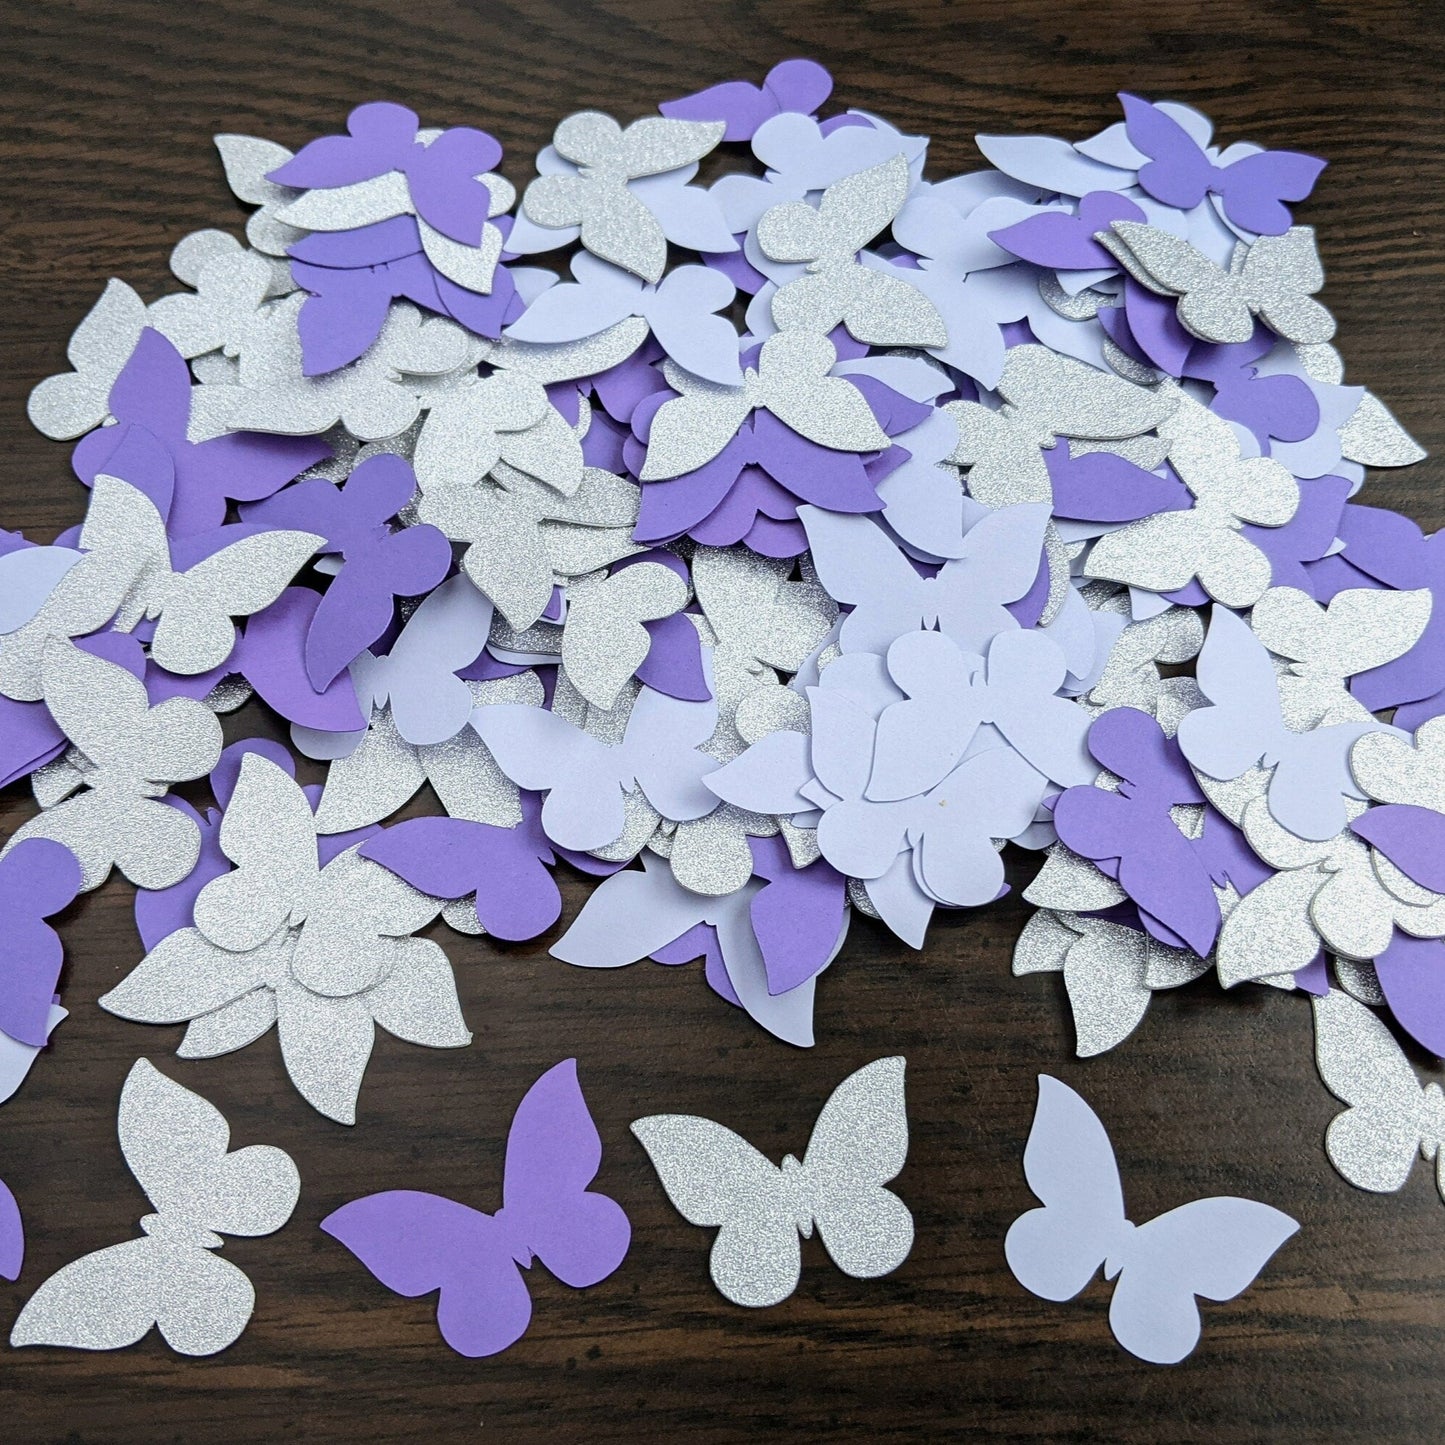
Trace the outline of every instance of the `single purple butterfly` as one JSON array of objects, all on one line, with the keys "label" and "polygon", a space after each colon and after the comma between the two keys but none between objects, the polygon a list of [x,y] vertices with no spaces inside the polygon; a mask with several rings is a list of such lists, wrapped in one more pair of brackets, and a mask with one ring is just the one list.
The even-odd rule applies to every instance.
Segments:
[{"label": "single purple butterfly", "polygon": [[520,1271],[539,1258],[556,1277],[576,1289],[594,1285],[616,1271],[626,1254],[632,1234],[627,1216],[613,1199],[588,1189],[601,1163],[601,1142],[577,1080],[575,1058],[554,1065],[533,1084],[518,1107],[508,1137],[501,1209],[493,1216],[437,1195],[413,1190],[386,1191],[354,1200],[325,1217],[320,1227],[347,1247],[385,1287],[411,1298],[439,1290],[437,1321],[444,1340],[458,1353],[473,1358],[502,1352],[522,1336],[531,1320],[531,1297]]},{"label": "single purple butterfly", "polygon": [[1008,252],[1034,264],[1058,270],[1116,270],[1118,265],[1117,259],[1094,238],[1099,231],[1107,231],[1115,220],[1145,222],[1147,216],[1136,204],[1116,192],[1095,191],[1080,198],[1076,215],[1060,210],[1044,210],[1012,225],[988,233],[989,239]]},{"label": "single purple butterfly", "polygon": [[1133,94],[1120,93],[1129,143],[1150,159],[1137,171],[1138,183],[1148,194],[1167,205],[1189,211],[1210,194],[1218,196],[1226,216],[1235,225],[1259,235],[1279,235],[1288,230],[1293,220],[1283,201],[1299,201],[1308,197],[1327,162],[1305,154],[1286,151],[1264,151],[1223,166],[1217,165],[1178,122],[1156,106]]},{"label": "single purple butterfly", "polygon": [[812,60],[794,59],[780,62],[769,71],[761,88],[744,81],[727,82],[681,98],[660,103],[658,109],[665,118],[689,121],[726,121],[723,141],[749,141],[764,122],[784,112],[814,116],[830,95],[834,84],[829,72]]}]

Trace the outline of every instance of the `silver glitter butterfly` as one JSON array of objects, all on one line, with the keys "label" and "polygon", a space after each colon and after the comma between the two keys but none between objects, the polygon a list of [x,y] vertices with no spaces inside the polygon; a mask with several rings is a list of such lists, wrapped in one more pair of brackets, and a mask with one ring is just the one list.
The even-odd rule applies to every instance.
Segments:
[{"label": "silver glitter butterfly", "polygon": [[299,1197],[300,1177],[291,1156],[275,1146],[254,1145],[228,1153],[229,1127],[221,1113],[205,1099],[159,1073],[145,1058],[133,1064],[120,1096],[118,1128],[122,1154],[155,1210],[140,1220],[143,1237],[86,1254],[48,1278],[27,1301],[10,1334],[11,1346],[41,1344],[93,1350],[118,1349],[137,1342],[156,1325],[169,1347],[184,1355],[205,1357],[225,1348],[241,1335],[254,1310],[255,1290],[241,1269],[210,1252],[222,1246],[221,1234],[250,1237],[272,1234],[289,1220]]},{"label": "silver glitter butterfly", "polygon": [[827,333],[842,323],[856,340],[876,346],[938,347],[947,344],[947,328],[931,300],[904,279],[860,264],[856,254],[890,225],[908,197],[912,182],[908,162],[902,154],[833,183],[825,190],[816,208],[801,200],[772,207],[759,220],[755,233],[758,246],[774,261],[804,265],[807,273],[783,285],[771,299],[772,319],[780,330],[804,329]]},{"label": "silver glitter butterfly", "polygon": [[1240,533],[1246,523],[1278,527],[1292,519],[1299,505],[1299,485],[1284,464],[1267,457],[1242,457],[1239,439],[1230,423],[1176,388],[1177,408],[1157,427],[1172,466],[1196,500],[1189,510],[1158,512],[1100,537],[1090,550],[1085,567],[1086,575],[1114,580],[1156,592],[1174,592],[1196,577],[1210,596],[1237,610],[1251,606],[1269,586],[1273,568],[1265,553]]},{"label": "silver glitter butterfly", "polygon": [[349,849],[320,867],[315,822],[302,789],[268,758],[248,753],[221,826],[220,846],[238,867],[206,884],[194,903],[195,926],[165,936],[121,983],[98,1000],[109,1012],[141,1023],[190,1023],[178,1053],[184,1057],[213,1057],[245,1046],[276,1025],[284,1064],[297,1089],[318,1111],[340,1123],[354,1123],[356,1102],[378,1023],[400,1039],[430,1047],[464,1047],[472,1038],[462,1019],[450,965],[437,943],[406,936],[435,919],[442,905]]},{"label": "silver glitter butterfly", "polygon": [[806,439],[836,450],[861,452],[885,449],[890,443],[860,391],[846,379],[829,375],[838,355],[828,338],[807,331],[776,333],[763,344],[755,368],[746,368],[742,387],[727,387],[699,380],[669,361],[663,367],[668,384],[679,396],[661,405],[652,420],[647,455],[641,477],[644,482],[671,478],[696,470],[720,454],[755,407],[766,409]]},{"label": "silver glitter butterfly", "polygon": [[1356,1187],[1375,1192],[1395,1192],[1404,1186],[1418,1154],[1434,1166],[1436,1189],[1445,1200],[1445,1095],[1438,1083],[1421,1084],[1386,1024],[1361,1003],[1333,989],[1327,995],[1313,999],[1316,1060],[1320,1076],[1332,1094],[1350,1107],[1333,1119],[1326,1132],[1325,1151],[1338,1172]]},{"label": "silver glitter butterfly", "polygon": [[137,886],[153,889],[169,887],[189,874],[199,856],[200,834],[191,816],[161,801],[170,784],[202,777],[217,763],[223,742],[220,724],[204,703],[178,696],[150,708],[143,683],[124,668],[74,648],[67,640],[50,640],[42,664],[44,701],[54,719],[75,746],[41,813],[24,824],[7,843],[6,851],[26,837],[48,837],[70,849],[80,862],[85,890],[100,886],[115,866]]},{"label": "silver glitter butterfly", "polygon": [[794,1292],[801,1274],[800,1236],[810,1238],[815,1227],[837,1267],[855,1278],[875,1278],[898,1269],[912,1248],[914,1228],[910,1210],[885,1186],[902,1169],[908,1144],[903,1088],[905,1060],[890,1056],[859,1069],[840,1084],[821,1110],[802,1162],[789,1155],[778,1168],[734,1132],[703,1117],[661,1114],[636,1120],[630,1127],[644,1146],[672,1203],[691,1224],[720,1227],[710,1255],[710,1273],[719,1290],[735,1304],[758,1308],[776,1304]]},{"label": "silver glitter butterfly", "polygon": [[1313,227],[1294,226],[1283,234],[1237,243],[1228,271],[1182,238],[1140,222],[1116,221],[1112,230],[1099,232],[1097,238],[1141,284],[1160,294],[1178,297],[1177,312],[1180,323],[1195,336],[1214,342],[1235,343],[1250,340],[1257,315],[1277,334],[1305,346],[1328,341],[1335,331],[1334,318],[1312,295],[1324,285],[1324,273],[1317,253]]},{"label": "silver glitter butterfly", "polygon": [[724,122],[693,122],[646,116],[623,129],[613,118],[599,112],[583,112],[564,119],[553,134],[555,152],[578,168],[575,174],[544,174],[530,182],[521,202],[526,216],[538,226],[563,229],[579,227],[582,245],[592,253],[654,283],[660,279],[666,266],[667,236],[643,197],[628,188],[630,181],[674,171],[700,160],[718,144],[726,128]]}]

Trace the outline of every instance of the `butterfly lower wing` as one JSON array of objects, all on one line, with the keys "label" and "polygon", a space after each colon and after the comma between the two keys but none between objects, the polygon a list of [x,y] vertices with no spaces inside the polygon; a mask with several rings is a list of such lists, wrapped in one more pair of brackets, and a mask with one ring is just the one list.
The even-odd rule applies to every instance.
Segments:
[{"label": "butterfly lower wing", "polygon": [[530,1297],[519,1270],[502,1243],[495,1221],[485,1214],[445,1198],[420,1191],[398,1190],[369,1195],[349,1202],[326,1217],[320,1227],[348,1248],[386,1288],[410,1298],[439,1289],[438,1325],[446,1342],[459,1353],[472,1358],[495,1354],[520,1338],[531,1318]]},{"label": "butterfly lower wing", "polygon": [[635,1120],[630,1127],[647,1152],[672,1203],[691,1224],[721,1227],[711,1253],[710,1270],[719,1290],[736,1304],[764,1308],[789,1296],[796,1287],[802,1265],[797,1229],[784,1195],[782,1173],[738,1135],[712,1121],[694,1116],[661,1115]]},{"label": "butterfly lower wing", "polygon": [[1137,1228],[1122,1251],[1124,1264],[1110,1307],[1110,1324],[1118,1343],[1135,1355],[1152,1363],[1175,1363],[1184,1358],[1197,1344],[1201,1328],[1196,1296],[1218,1301],[1233,1299],[1253,1282],[1270,1258],[1299,1228],[1297,1221],[1269,1205],[1236,1197],[1215,1197],[1188,1203]]},{"label": "butterfly lower wing", "polygon": [[141,1339],[156,1321],[162,1286],[161,1272],[166,1262],[157,1242],[144,1237],[93,1252],[62,1268],[43,1282],[26,1303],[10,1334],[11,1346],[46,1344],[93,1350],[120,1349]]},{"label": "butterfly lower wing", "polygon": [[255,1291],[248,1277],[237,1266],[195,1245],[162,1247],[162,1266],[158,1273],[157,1324],[169,1347],[186,1356],[208,1356],[226,1348],[241,1335],[254,1309]]}]

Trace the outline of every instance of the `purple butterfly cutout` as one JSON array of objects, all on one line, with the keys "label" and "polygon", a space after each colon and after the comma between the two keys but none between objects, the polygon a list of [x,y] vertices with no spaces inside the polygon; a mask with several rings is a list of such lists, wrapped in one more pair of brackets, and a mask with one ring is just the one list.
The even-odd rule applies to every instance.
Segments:
[{"label": "purple butterfly cutout", "polygon": [[531,1297],[520,1271],[539,1258],[556,1277],[576,1289],[596,1284],[617,1270],[627,1252],[632,1231],[625,1213],[613,1199],[588,1189],[601,1163],[601,1142],[578,1084],[575,1058],[549,1068],[528,1090],[513,1119],[507,1143],[502,1208],[493,1216],[437,1195],[413,1190],[386,1191],[354,1200],[325,1217],[320,1227],[347,1247],[385,1287],[411,1298],[440,1290],[436,1316],[443,1339],[458,1353],[473,1358],[502,1352],[522,1336],[531,1320]]},{"label": "purple butterfly cutout", "polygon": [[1081,197],[1076,215],[1060,210],[1042,211],[1010,226],[987,233],[990,240],[1010,253],[1034,264],[1060,270],[1116,270],[1119,262],[1094,238],[1099,231],[1108,231],[1115,220],[1146,221],[1146,215],[1136,204],[1116,192],[1096,191]]},{"label": "purple butterfly cutout", "polygon": [[67,848],[46,838],[32,838],[21,841],[0,862],[0,981],[0,1030],[15,1040],[39,1048],[47,1042],[50,1009],[63,962],[63,947],[58,934],[44,921],[68,906],[79,892],[82,880],[79,862]]},{"label": "purple butterfly cutout", "polygon": [[1381,988],[1395,1018],[1406,1031],[1433,1054],[1445,1057],[1445,940],[1415,938],[1396,929],[1388,948],[1374,959],[1374,965]]},{"label": "purple butterfly cutout", "polygon": [[819,973],[833,957],[845,918],[846,879],[822,858],[801,869],[795,867],[782,837],[748,838],[755,875],[768,881],[753,899],[750,909],[752,925],[767,971],[769,994],[785,994]]},{"label": "purple butterfly cutout", "polygon": [[1175,743],[1166,737],[1155,718],[1125,706],[1102,714],[1089,729],[1088,746],[1096,761],[1122,779],[1117,794],[1094,787],[1072,787],[1057,797],[1053,819],[1061,841],[1074,852],[1103,864],[1117,862],[1117,882],[1139,907],[1141,921],[1152,934],[1157,924],[1202,956],[1209,952],[1221,922],[1219,908],[1206,867],[1169,815],[1171,805],[1203,803],[1203,795]]},{"label": "purple butterfly cutout", "polygon": [[1293,586],[1315,596],[1313,570],[1303,565],[1321,559],[1334,543],[1351,486],[1349,480],[1336,476],[1299,480],[1300,501],[1294,516],[1281,527],[1269,527],[1246,524],[1240,530],[1241,534],[1267,556],[1271,564],[1271,586]]},{"label": "purple butterfly cutout", "polygon": [[764,122],[782,113],[814,115],[830,96],[834,83],[827,69],[807,58],[782,61],[769,71],[761,88],[744,81],[727,82],[675,100],[663,102],[657,107],[664,117],[688,121],[726,121],[725,141],[749,141]]},{"label": "purple butterfly cutout", "polygon": [[384,632],[393,619],[395,598],[426,594],[446,577],[452,562],[451,544],[437,528],[425,524],[392,531],[388,524],[414,497],[417,479],[409,463],[399,456],[380,453],[359,465],[340,489],[325,480],[302,482],[242,511],[245,518],[276,527],[306,530],[326,536],[321,553],[338,554],[344,559],[321,600],[305,637],[305,665],[312,687],[321,692]]},{"label": "purple butterfly cutout", "polygon": [[548,929],[559,918],[563,901],[550,871],[557,854],[540,826],[540,799],[536,793],[522,792],[523,821],[511,829],[450,817],[419,817],[393,825],[362,846],[361,854],[391,871],[422,892],[437,898],[459,899],[475,893],[478,919],[492,936],[511,941],[529,940]]},{"label": "purple butterfly cutout", "polygon": [[119,476],[146,494],[157,505],[172,537],[183,537],[217,528],[224,522],[228,500],[253,501],[269,496],[309,467],[331,456],[331,448],[316,437],[284,437],[237,431],[194,444],[186,438],[192,400],[190,368],[170,341],[158,332],[147,327],[110,391],[108,406],[118,425],[99,428],[79,440],[71,456],[75,474],[88,486],[99,473]]},{"label": "purple butterfly cutout", "polygon": [[1283,201],[1299,201],[1308,197],[1327,162],[1305,154],[1286,151],[1264,151],[1223,166],[1216,165],[1178,122],[1152,104],[1130,93],[1120,93],[1129,143],[1150,159],[1137,171],[1138,184],[1155,199],[1184,210],[1193,209],[1209,194],[1217,195],[1230,222],[1258,235],[1279,235],[1289,229],[1292,218]]},{"label": "purple butterfly cutout", "polygon": [[1351,822],[1351,830],[1376,848],[1409,878],[1421,887],[1445,895],[1445,816],[1429,808],[1407,804],[1389,804],[1372,808]]},{"label": "purple butterfly cutout", "polygon": [[4,1182],[0,1180],[0,1277],[13,1281],[18,1278],[22,1268],[24,1253],[24,1231],[18,1204],[13,1193]]},{"label": "purple butterfly cutout", "polygon": [[490,190],[477,176],[494,170],[503,155],[501,145],[489,134],[469,127],[450,128],[426,146],[417,140],[420,118],[408,108],[391,102],[372,102],[354,108],[348,117],[346,136],[325,136],[307,143],[294,157],[267,175],[276,184],[305,189],[347,186],[398,170],[406,177],[414,209],[430,225],[461,245],[478,246],[490,207]]},{"label": "purple butterfly cutout", "polygon": [[1053,514],[1062,518],[1103,522],[1127,522],[1165,511],[1186,510],[1191,506],[1191,495],[1171,472],[1162,478],[1111,452],[1091,452],[1072,457],[1066,444],[1041,452],[1052,483]]}]

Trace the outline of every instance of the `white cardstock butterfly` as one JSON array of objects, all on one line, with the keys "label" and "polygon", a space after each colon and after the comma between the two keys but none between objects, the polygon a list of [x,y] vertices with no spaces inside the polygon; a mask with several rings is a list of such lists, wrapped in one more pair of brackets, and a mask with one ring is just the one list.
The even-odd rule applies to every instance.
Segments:
[{"label": "white cardstock butterfly", "polygon": [[911,1212],[885,1185],[902,1170],[907,1150],[907,1124],[903,1091],[905,1059],[888,1056],[857,1070],[837,1087],[820,1112],[802,1162],[788,1154],[778,1168],[738,1135],[711,1120],[688,1115],[658,1115],[636,1120],[630,1127],[646,1149],[672,1203],[691,1224],[720,1227],[710,1257],[710,1273],[719,1290],[735,1304],[759,1308],[776,1304],[794,1293],[802,1271],[799,1237],[810,1238],[815,1227],[835,1264],[854,1278],[875,1278],[898,1269],[912,1248],[914,1229]]},{"label": "white cardstock butterfly", "polygon": [[1078,1295],[1102,1267],[1106,1279],[1117,1280],[1110,1308],[1110,1327],[1121,1346],[1141,1359],[1158,1364],[1176,1364],[1194,1349],[1202,1330],[1196,1296],[1224,1302],[1246,1290],[1277,1250],[1298,1230],[1298,1222],[1271,1206],[1238,1197],[1213,1197],[1190,1202],[1139,1226],[1128,1221],[1115,1155],[1102,1123],[1082,1098],[1059,1080],[1040,1074],[1038,1107],[1023,1158],[1029,1187],[1045,1206],[1018,1217],[1005,1236],[1005,1254],[1010,1268],[1023,1287],[1041,1298],[1063,1302]]},{"label": "white cardstock butterfly", "polygon": [[257,1144],[228,1154],[229,1124],[207,1100],[162,1075],[144,1058],[133,1065],[120,1097],[118,1131],[124,1158],[156,1210],[139,1221],[145,1237],[95,1251],[62,1268],[39,1287],[22,1310],[9,1337],[12,1346],[46,1344],[93,1350],[117,1349],[137,1342],[156,1324],[172,1349],[190,1356],[212,1355],[236,1341],[248,1322],[255,1304],[255,1289],[242,1270],[209,1252],[222,1246],[220,1235],[259,1236],[277,1231],[291,1216],[299,1195],[300,1179],[292,1158],[279,1148]]}]

